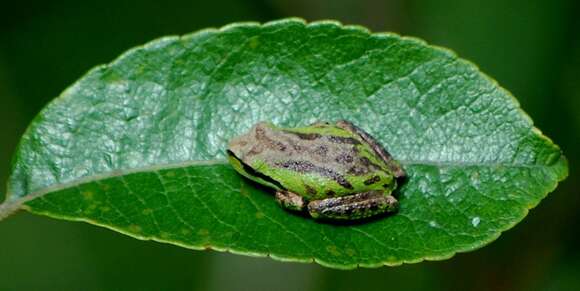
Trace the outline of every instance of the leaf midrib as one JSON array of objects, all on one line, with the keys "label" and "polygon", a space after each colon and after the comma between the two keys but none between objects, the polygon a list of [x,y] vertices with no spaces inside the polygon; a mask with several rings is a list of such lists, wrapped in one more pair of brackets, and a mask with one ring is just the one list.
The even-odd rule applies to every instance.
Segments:
[{"label": "leaf midrib", "polygon": [[[162,170],[166,170],[198,166],[224,165],[228,163],[226,159],[216,159],[212,160],[199,160],[150,166],[121,170],[116,170],[109,172],[97,174],[80,178],[69,182],[52,185],[19,197],[15,199],[10,199],[14,194],[8,191],[6,201],[0,205],[0,220],[6,217],[14,211],[18,210],[22,204],[48,194],[90,183],[96,181],[128,175],[132,174],[148,172],[157,172]],[[520,168],[533,169],[541,169],[550,167],[553,165],[544,165],[513,163],[475,162],[453,161],[406,160],[397,160],[405,166],[416,166],[418,165],[438,167],[490,167]]]}]

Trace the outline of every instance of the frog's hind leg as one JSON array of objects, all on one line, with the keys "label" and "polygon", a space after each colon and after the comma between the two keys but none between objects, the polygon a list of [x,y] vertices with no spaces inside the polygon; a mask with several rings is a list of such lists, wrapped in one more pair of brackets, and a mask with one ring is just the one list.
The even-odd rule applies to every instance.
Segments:
[{"label": "frog's hind leg", "polygon": [[349,131],[357,135],[371,146],[375,153],[380,156],[390,169],[393,173],[396,178],[400,178],[405,177],[406,174],[397,161],[394,160],[385,148],[384,148],[371,136],[363,130],[352,123],[345,120],[341,120],[336,123],[336,126]]},{"label": "frog's hind leg", "polygon": [[275,198],[278,203],[285,208],[296,211],[301,211],[305,209],[306,203],[305,199],[301,196],[292,192],[284,190],[278,190],[277,192],[276,190]]},{"label": "frog's hind leg", "polygon": [[318,219],[343,220],[354,220],[366,218],[383,213],[394,212],[398,209],[398,202],[392,195],[384,195],[382,191],[370,191],[357,194],[312,201],[308,205],[308,211],[313,218]]}]

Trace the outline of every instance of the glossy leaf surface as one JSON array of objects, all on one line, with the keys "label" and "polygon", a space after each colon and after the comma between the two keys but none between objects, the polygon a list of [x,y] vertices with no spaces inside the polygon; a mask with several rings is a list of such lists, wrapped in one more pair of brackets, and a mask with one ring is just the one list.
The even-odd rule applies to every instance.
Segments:
[{"label": "glossy leaf surface", "polygon": [[[539,132],[512,96],[468,62],[443,49],[430,46],[419,40],[390,34],[371,34],[361,27],[343,26],[333,22],[306,23],[293,19],[264,24],[235,24],[219,30],[207,30],[181,37],[166,37],[129,51],[111,64],[97,67],[71,86],[37,116],[23,137],[15,157],[8,187],[9,200],[0,212],[21,206],[35,213],[100,225],[139,238],[167,242],[194,249],[208,248],[295,261],[313,261],[336,268],[370,267],[448,258],[457,252],[480,248],[517,223],[567,175],[567,163],[559,148]],[[304,125],[319,120],[330,121],[347,118],[377,138],[404,167],[409,177],[397,193],[401,207],[396,215],[361,224],[335,225],[321,223],[283,211],[274,201],[271,192],[239,177],[225,161],[226,141],[264,119],[282,126]]]}]

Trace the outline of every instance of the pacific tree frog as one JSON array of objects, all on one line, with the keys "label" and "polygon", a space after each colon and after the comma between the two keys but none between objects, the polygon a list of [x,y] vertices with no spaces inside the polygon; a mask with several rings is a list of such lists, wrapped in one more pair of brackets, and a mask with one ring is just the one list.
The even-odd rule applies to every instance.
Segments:
[{"label": "pacific tree frog", "polygon": [[405,173],[397,161],[368,134],[348,121],[339,121],[334,124],[322,122],[299,128],[281,128],[266,122],[260,122],[253,126],[249,132],[231,140],[227,153],[230,162],[236,171],[247,178],[276,190],[275,199],[285,208],[297,211],[307,210],[312,218],[335,220],[353,220],[365,218],[388,212],[395,212],[398,208],[398,202],[391,194],[397,186],[397,179],[405,177]]}]

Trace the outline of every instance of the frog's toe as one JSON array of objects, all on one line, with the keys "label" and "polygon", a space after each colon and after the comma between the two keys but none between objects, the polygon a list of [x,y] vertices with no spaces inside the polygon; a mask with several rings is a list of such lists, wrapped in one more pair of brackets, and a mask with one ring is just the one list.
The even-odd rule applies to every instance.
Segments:
[{"label": "frog's toe", "polygon": [[305,208],[306,204],[306,203],[305,199],[301,196],[292,192],[285,190],[278,190],[280,191],[276,191],[275,198],[278,203],[285,208],[296,211],[301,211]]}]

